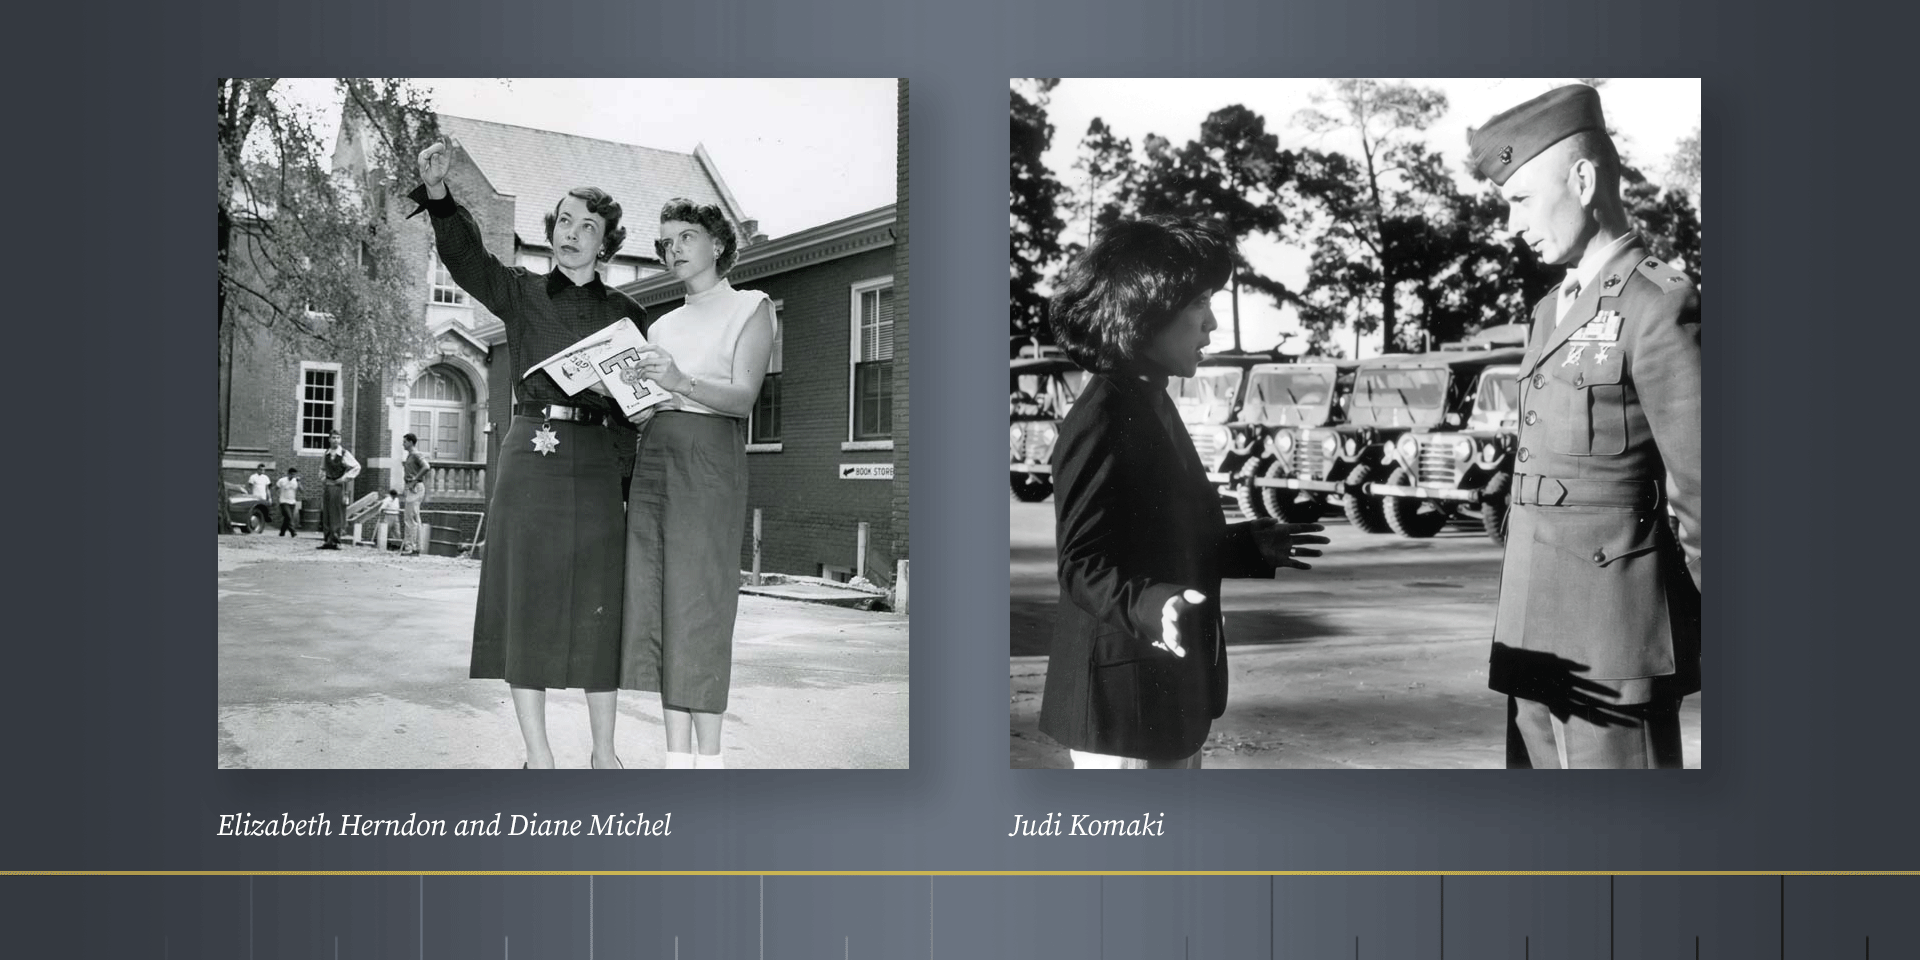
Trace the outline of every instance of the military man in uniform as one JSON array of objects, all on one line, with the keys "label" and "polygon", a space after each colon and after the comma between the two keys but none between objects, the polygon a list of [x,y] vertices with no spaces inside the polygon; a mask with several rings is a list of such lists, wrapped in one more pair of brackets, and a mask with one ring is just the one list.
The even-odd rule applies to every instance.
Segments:
[{"label": "military man in uniform", "polygon": [[1688,278],[1651,255],[1630,224],[1619,194],[1620,161],[1605,127],[1599,94],[1593,87],[1574,85],[1556,89],[1503,112],[1469,133],[1472,165],[1495,183],[1510,206],[1509,229],[1547,263],[1569,267],[1565,281],[1536,306],[1520,381],[1521,422],[1489,684],[1509,697],[1507,742],[1509,767],[1645,768],[1682,766],[1679,703],[1700,688],[1701,479],[1700,296]]}]

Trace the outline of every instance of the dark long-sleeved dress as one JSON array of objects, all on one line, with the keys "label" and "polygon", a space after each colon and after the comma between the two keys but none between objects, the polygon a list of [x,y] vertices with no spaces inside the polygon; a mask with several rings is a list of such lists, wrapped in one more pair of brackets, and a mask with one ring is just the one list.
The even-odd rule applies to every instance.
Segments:
[{"label": "dark long-sleeved dress", "polygon": [[[532,365],[624,317],[646,329],[647,315],[637,302],[595,280],[577,286],[557,269],[544,275],[505,265],[488,253],[473,216],[450,196],[430,201],[422,186],[413,196],[430,211],[439,256],[458,285],[503,320],[517,408],[501,442],[487,507],[485,549],[474,627],[470,677],[503,679],[518,686],[614,689],[618,683],[625,550],[621,479],[635,435],[611,400],[593,392],[570,396],[543,371],[525,376]],[[528,402],[565,404],[601,412],[601,424],[551,420],[519,412]],[[545,442],[549,430],[558,443]]]}]

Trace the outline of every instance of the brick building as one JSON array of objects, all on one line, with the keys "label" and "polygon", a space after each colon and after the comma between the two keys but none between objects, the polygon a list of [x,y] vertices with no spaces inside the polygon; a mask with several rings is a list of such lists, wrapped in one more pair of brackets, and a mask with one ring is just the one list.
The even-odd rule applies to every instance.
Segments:
[{"label": "brick building", "polygon": [[[845,580],[859,573],[884,587],[893,587],[898,561],[907,559],[908,454],[905,239],[894,205],[887,206],[744,248],[727,278],[736,288],[765,291],[775,304],[779,327],[768,376],[748,425],[749,507],[762,513],[762,570]],[[668,274],[631,283],[621,288],[657,316],[681,304],[685,289]],[[866,567],[857,570],[858,527],[868,525]],[[752,564],[751,536],[742,551],[743,570]]]},{"label": "brick building", "polygon": [[[404,219],[412,205],[400,202],[387,213],[404,261],[416,265],[418,317],[433,345],[426,355],[409,357],[396,370],[362,371],[334,357],[291,357],[264,335],[231,344],[220,370],[220,405],[228,442],[221,459],[226,479],[238,482],[264,461],[276,475],[295,465],[304,477],[317,478],[328,432],[337,428],[364,467],[352,490],[354,497],[398,487],[402,434],[413,432],[436,467],[423,517],[436,527],[435,539],[449,544],[470,540],[484,505],[487,468],[498,459],[490,443],[510,419],[511,388],[503,323],[451,282],[435,254],[427,217]],[[449,183],[454,195],[475,214],[490,251],[503,262],[545,273],[552,264],[543,219],[570,187],[595,184],[621,202],[630,236],[613,261],[602,267],[602,279],[618,287],[664,273],[652,250],[656,212],[669,197],[685,196],[726,209],[742,238],[754,238],[758,227],[739,207],[704,148],[682,153],[445,115],[438,122],[457,142]],[[334,169],[354,182],[369,182],[362,130],[344,124],[334,148]],[[307,483],[304,504],[308,518],[317,516],[320,485]]]}]

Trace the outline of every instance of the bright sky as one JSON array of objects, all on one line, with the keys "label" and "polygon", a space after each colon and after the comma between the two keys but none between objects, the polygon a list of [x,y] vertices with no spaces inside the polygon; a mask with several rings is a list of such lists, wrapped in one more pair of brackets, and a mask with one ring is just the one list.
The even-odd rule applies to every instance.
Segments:
[{"label": "bright sky", "polygon": [[[538,128],[682,152],[704,144],[737,200],[768,236],[777,237],[895,202],[896,82],[892,79],[419,79],[415,82],[432,91],[435,109],[453,115]],[[299,103],[317,108],[317,124],[329,150],[339,121],[331,80],[289,80],[282,84]]]},{"label": "bright sky", "polygon": [[[1091,120],[1101,118],[1139,151],[1147,133],[1164,135],[1178,147],[1195,138],[1207,114],[1237,102],[1262,115],[1284,149],[1308,147],[1358,152],[1357,139],[1348,133],[1334,139],[1310,134],[1292,122],[1296,113],[1313,105],[1311,95],[1327,86],[1317,79],[1065,79],[1052,91],[1047,115],[1056,129],[1045,162],[1068,189],[1083,189],[1084,179],[1072,167]],[[1700,126],[1700,79],[1611,79],[1601,87],[1604,110],[1626,160],[1659,180],[1678,141]],[[1573,79],[1449,79],[1407,78],[1410,83],[1438,89],[1447,95],[1449,109],[1423,137],[1431,149],[1442,153],[1464,188],[1476,188],[1460,166],[1466,152],[1466,131],[1498,112]],[[1265,349],[1298,326],[1291,310],[1283,312],[1262,295],[1241,296],[1242,345],[1250,349]],[[1309,252],[1255,237],[1242,246],[1254,268],[1298,290],[1305,282]],[[1230,300],[1224,291],[1212,304],[1223,329],[1215,334],[1214,349],[1226,349],[1232,344]],[[1365,356],[1381,351],[1377,332],[1363,347]],[[1350,332],[1336,338],[1350,356],[1354,346]],[[1084,242],[1085,223],[1070,224],[1074,239]]]}]

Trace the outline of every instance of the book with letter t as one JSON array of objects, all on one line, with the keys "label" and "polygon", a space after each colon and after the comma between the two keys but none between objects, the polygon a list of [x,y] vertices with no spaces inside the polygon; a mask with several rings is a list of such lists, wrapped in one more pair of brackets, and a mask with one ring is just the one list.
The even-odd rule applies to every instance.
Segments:
[{"label": "book with letter t", "polygon": [[529,368],[528,375],[543,369],[571,396],[596,387],[615,399],[624,415],[630,418],[641,411],[671,399],[672,395],[652,381],[639,375],[637,363],[649,345],[645,337],[630,319],[623,318]]}]

